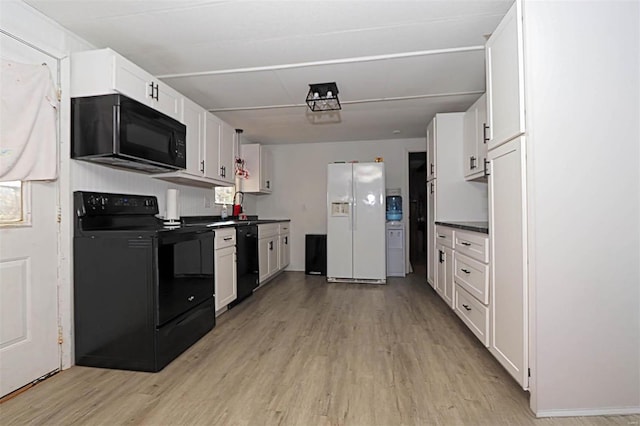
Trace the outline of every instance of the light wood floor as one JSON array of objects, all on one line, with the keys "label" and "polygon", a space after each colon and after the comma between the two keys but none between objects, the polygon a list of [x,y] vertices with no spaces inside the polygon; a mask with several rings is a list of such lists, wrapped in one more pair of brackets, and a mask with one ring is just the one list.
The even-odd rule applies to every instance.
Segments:
[{"label": "light wood floor", "polygon": [[623,416],[552,419],[535,419],[528,409],[528,394],[522,391],[425,282],[422,270],[406,279],[391,279],[388,285],[327,284],[324,277],[312,277],[296,272],[284,273],[240,305],[220,317],[216,328],[162,371],[155,374],[77,367],[62,372],[0,406],[0,425],[43,424],[47,425],[96,424],[308,425],[621,425],[638,424],[638,417]]}]

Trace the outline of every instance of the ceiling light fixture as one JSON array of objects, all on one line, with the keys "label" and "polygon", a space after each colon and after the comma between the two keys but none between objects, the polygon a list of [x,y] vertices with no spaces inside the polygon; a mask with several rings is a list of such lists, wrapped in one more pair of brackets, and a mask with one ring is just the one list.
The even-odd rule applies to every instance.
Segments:
[{"label": "ceiling light fixture", "polygon": [[341,106],[338,97],[339,92],[335,82],[328,83],[309,84],[310,88],[306,98],[306,101],[311,111],[315,112],[322,111],[326,111],[341,110]]}]

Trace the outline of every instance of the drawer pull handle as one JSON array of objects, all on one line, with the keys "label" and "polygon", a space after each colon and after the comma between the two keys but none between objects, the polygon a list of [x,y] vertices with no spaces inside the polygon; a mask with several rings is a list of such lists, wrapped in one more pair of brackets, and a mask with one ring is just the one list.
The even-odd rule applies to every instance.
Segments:
[{"label": "drawer pull handle", "polygon": [[438,238],[446,238],[446,236],[444,235],[438,235]]},{"label": "drawer pull handle", "polygon": [[472,310],[468,305],[464,304],[462,305],[467,311],[471,311]]},{"label": "drawer pull handle", "polygon": [[228,241],[232,240],[232,237],[226,237],[225,236],[224,241]]},{"label": "drawer pull handle", "polygon": [[465,241],[461,241],[460,243],[465,246],[469,246],[472,244]]},{"label": "drawer pull handle", "polygon": [[470,274],[470,271],[463,268],[461,268],[461,271],[467,274]]}]

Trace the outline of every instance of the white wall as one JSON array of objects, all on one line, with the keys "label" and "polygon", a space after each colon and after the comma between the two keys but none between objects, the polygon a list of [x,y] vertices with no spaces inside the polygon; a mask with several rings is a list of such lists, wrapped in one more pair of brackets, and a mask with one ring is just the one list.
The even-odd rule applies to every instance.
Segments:
[{"label": "white wall", "polygon": [[184,216],[193,215],[219,215],[221,206],[213,204],[214,190],[175,184],[161,180],[152,178],[148,175],[125,170],[120,170],[86,162],[71,160],[71,182],[73,191],[80,190],[119,193],[153,195],[158,196],[159,215],[164,217],[166,205],[166,189],[171,188],[179,189],[179,213]]},{"label": "white wall", "polygon": [[530,222],[531,282],[534,299],[532,370],[532,408],[540,415],[591,414],[613,412],[640,412],[640,48],[639,2],[548,2],[526,1],[524,5],[525,67],[528,145]]},{"label": "white wall", "polygon": [[273,176],[274,188],[271,194],[257,197],[257,211],[260,218],[291,218],[291,262],[287,270],[304,270],[305,234],[326,234],[326,193],[327,165],[332,162],[357,160],[361,162],[373,161],[377,157],[384,157],[387,188],[401,188],[403,199],[403,220],[407,227],[408,201],[408,152],[422,152],[426,150],[426,138],[412,139],[305,144],[267,145],[273,154]]}]

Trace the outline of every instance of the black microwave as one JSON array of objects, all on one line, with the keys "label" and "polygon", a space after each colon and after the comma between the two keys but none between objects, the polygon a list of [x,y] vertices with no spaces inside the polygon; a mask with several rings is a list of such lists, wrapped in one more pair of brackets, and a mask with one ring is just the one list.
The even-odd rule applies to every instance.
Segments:
[{"label": "black microwave", "polygon": [[159,173],[186,168],[186,126],[174,119],[148,106],[120,94],[111,94],[98,96],[71,98],[71,158],[89,161],[111,166],[152,173]]}]

